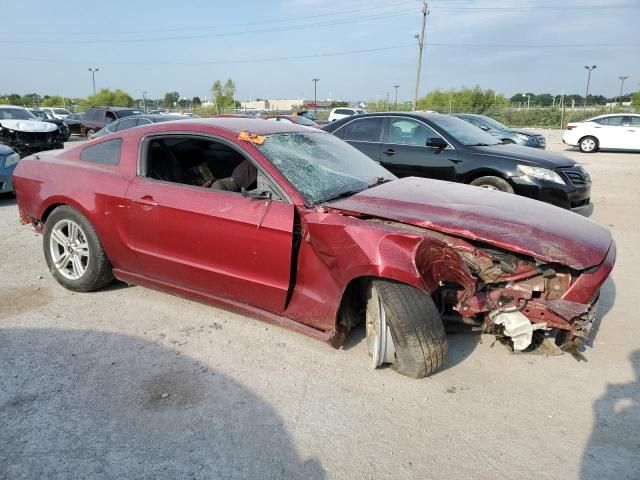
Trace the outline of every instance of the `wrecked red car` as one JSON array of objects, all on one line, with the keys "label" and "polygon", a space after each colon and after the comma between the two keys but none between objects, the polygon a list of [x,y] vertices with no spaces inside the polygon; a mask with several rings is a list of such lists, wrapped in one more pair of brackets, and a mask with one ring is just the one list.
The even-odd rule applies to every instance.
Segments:
[{"label": "wrecked red car", "polygon": [[387,364],[406,376],[423,377],[442,367],[447,354],[445,324],[469,325],[505,338],[516,351],[530,349],[541,336],[563,349],[575,351],[590,334],[600,288],[613,268],[616,249],[608,230],[576,214],[526,198],[448,182],[415,178],[398,179],[350,145],[322,131],[292,124],[236,118],[161,123],[127,130],[60,152],[45,152],[22,159],[13,176],[21,219],[43,234],[44,257],[54,278],[68,289],[84,292],[102,288],[114,279],[155,288],[225,307],[290,328],[340,346],[354,326],[365,321],[372,366]]}]

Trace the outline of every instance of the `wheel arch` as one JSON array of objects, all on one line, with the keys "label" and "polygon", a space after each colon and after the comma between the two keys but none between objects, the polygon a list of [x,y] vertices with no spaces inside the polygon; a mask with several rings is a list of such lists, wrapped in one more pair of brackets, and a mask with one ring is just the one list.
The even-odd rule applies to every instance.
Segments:
[{"label": "wheel arch", "polygon": [[493,176],[498,177],[508,182],[513,188],[513,185],[508,176],[501,172],[497,170],[489,168],[483,167],[485,168],[480,168],[467,173],[463,179],[463,183],[468,184],[477,179],[486,176]]}]

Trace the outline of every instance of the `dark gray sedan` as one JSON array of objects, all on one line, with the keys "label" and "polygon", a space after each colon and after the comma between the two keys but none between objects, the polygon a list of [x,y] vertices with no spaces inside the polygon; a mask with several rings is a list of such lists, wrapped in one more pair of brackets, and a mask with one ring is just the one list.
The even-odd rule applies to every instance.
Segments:
[{"label": "dark gray sedan", "polygon": [[168,121],[181,120],[189,117],[178,115],[152,114],[144,114],[140,115],[133,115],[119,119],[108,124],[102,129],[90,136],[89,140],[120,131],[126,130],[133,127]]},{"label": "dark gray sedan", "polygon": [[537,148],[546,149],[546,141],[544,136],[538,133],[523,129],[517,128],[511,128],[492,118],[484,115],[474,114],[453,114],[453,115],[485,131],[501,141],[503,143],[508,143]]}]

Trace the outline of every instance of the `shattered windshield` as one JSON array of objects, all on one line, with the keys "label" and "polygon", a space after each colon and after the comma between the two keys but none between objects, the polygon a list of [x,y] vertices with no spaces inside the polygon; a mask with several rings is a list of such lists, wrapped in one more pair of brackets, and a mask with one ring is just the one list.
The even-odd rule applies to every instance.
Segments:
[{"label": "shattered windshield", "polygon": [[352,146],[332,135],[321,133],[293,132],[266,136],[264,143],[256,146],[293,185],[309,204],[316,204],[359,192],[374,185],[395,179],[394,175]]}]

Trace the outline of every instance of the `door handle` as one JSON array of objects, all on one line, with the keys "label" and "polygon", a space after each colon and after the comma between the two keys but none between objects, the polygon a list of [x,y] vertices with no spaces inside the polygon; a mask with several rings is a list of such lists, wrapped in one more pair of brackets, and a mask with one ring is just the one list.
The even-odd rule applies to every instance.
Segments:
[{"label": "door handle", "polygon": [[383,153],[388,156],[392,156],[395,155],[396,151],[393,149],[388,149],[383,152]]},{"label": "door handle", "polygon": [[137,200],[134,200],[135,203],[143,206],[152,207],[158,206],[158,202],[154,201],[152,196],[148,195],[146,195]]}]

